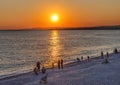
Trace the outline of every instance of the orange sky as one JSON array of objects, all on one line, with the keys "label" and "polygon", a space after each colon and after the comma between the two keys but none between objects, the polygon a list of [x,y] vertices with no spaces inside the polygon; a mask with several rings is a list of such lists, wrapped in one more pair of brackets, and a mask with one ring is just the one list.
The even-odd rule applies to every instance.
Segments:
[{"label": "orange sky", "polygon": [[[39,28],[57,27],[84,27],[95,26],[114,25],[120,25],[120,4],[119,6],[120,0],[0,0],[0,29],[17,29],[22,28],[20,29],[28,28],[41,27]],[[52,23],[50,19],[50,16],[55,13],[57,13],[59,16],[59,21],[56,23]]]}]

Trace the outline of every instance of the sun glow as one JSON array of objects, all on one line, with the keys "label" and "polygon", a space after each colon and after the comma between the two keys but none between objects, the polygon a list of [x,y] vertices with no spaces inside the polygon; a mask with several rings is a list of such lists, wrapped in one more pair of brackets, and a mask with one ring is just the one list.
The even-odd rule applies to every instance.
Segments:
[{"label": "sun glow", "polygon": [[54,22],[58,22],[59,18],[60,17],[56,14],[53,14],[51,17],[51,21]]}]

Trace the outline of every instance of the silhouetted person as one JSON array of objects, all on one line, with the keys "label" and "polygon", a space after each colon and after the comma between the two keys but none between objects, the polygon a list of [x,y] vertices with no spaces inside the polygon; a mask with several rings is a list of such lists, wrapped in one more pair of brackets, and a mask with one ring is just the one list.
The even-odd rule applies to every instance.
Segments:
[{"label": "silhouetted person", "polygon": [[46,68],[44,67],[43,66],[41,70],[44,75],[46,72]]},{"label": "silhouetted person", "polygon": [[115,48],[114,51],[115,54],[119,53],[118,52],[117,48]]},{"label": "silhouetted person", "polygon": [[88,56],[87,55],[87,60],[90,61],[90,57]]},{"label": "silhouetted person", "polygon": [[83,61],[83,56],[81,56],[81,61]]},{"label": "silhouetted person", "polygon": [[38,70],[35,66],[34,71],[34,72],[37,76],[38,74]]},{"label": "silhouetted person", "polygon": [[63,59],[61,59],[60,63],[61,65],[62,70],[63,68]]},{"label": "silhouetted person", "polygon": [[37,69],[40,71],[40,66],[42,64],[38,61],[36,64]]},{"label": "silhouetted person", "polygon": [[78,57],[77,59],[78,63],[80,60]]},{"label": "silhouetted person", "polygon": [[60,69],[60,58],[58,61],[58,69]]},{"label": "silhouetted person", "polygon": [[103,51],[101,51],[101,58],[103,58],[104,54],[103,55]]},{"label": "silhouetted person", "polygon": [[106,56],[107,54],[107,59],[109,57],[109,53],[107,52]]}]

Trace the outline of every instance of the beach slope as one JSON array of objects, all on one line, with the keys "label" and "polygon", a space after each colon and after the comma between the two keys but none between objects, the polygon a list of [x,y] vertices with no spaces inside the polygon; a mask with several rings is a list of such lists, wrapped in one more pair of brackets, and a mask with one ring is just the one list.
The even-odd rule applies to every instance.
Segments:
[{"label": "beach slope", "polygon": [[103,59],[94,59],[89,62],[86,62],[72,66],[68,66],[63,69],[58,70],[57,68],[53,70],[47,70],[48,76],[48,82],[45,84],[41,84],[39,83],[40,79],[42,76],[42,74],[39,74],[38,76],[31,72],[31,73],[26,74],[9,78],[3,79],[0,80],[0,85],[120,85],[120,61],[120,54],[111,54],[109,58],[109,62],[111,62],[107,64],[103,64],[101,63],[105,60]]}]

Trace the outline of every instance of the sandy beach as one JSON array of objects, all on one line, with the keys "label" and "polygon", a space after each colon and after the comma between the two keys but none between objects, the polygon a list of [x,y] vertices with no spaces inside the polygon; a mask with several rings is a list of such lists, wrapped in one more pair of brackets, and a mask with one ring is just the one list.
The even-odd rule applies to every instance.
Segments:
[{"label": "sandy beach", "polygon": [[120,61],[120,53],[117,54],[110,54],[109,58],[109,62],[111,62],[107,64],[103,64],[101,63],[105,60],[99,58],[93,59],[90,61],[89,62],[85,61],[81,63],[75,63],[68,65],[65,66],[64,69],[60,69],[60,70],[56,68],[53,70],[51,69],[47,70],[48,76],[47,82],[46,84],[42,83],[42,84],[39,83],[40,79],[43,75],[41,72],[39,75],[36,75],[32,72],[16,76],[8,77],[9,78],[0,79],[0,85],[119,85],[120,83],[120,76],[119,72],[120,68],[119,69]]}]

